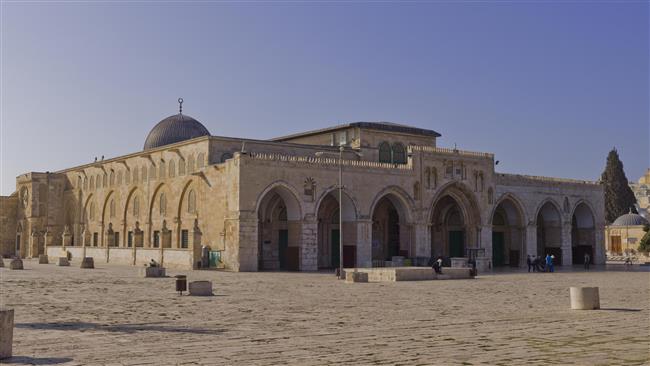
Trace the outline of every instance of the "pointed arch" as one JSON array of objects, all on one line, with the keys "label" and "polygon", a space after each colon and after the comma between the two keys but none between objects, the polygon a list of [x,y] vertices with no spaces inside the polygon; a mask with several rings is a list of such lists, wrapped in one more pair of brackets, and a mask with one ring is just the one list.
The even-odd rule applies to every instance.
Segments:
[{"label": "pointed arch", "polygon": [[289,183],[282,180],[278,180],[268,185],[258,196],[256,202],[255,211],[259,212],[262,202],[269,192],[276,191],[282,198],[287,206],[289,220],[300,220],[303,216],[303,210],[300,203],[299,195],[299,191]]},{"label": "pointed arch", "polygon": [[397,206],[400,206],[401,213],[404,215],[406,222],[412,222],[414,218],[413,216],[415,204],[414,200],[407,191],[400,187],[395,185],[386,187],[376,194],[370,205],[368,212],[370,217],[371,217],[377,205],[382,198],[387,197]]},{"label": "pointed arch", "polygon": [[[343,191],[343,221],[353,221],[359,219],[359,206],[357,200],[354,196],[349,190],[344,188]],[[338,203],[339,198],[339,194],[337,186],[330,186],[323,191],[318,197],[314,206],[314,216],[317,216],[323,201],[330,193],[335,199]]]}]

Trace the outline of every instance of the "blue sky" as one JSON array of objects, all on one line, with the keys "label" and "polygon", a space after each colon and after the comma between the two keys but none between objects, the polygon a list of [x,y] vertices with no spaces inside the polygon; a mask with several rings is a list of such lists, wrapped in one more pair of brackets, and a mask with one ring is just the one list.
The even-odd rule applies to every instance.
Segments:
[{"label": "blue sky", "polygon": [[15,188],[15,176],[28,171],[53,171],[90,162],[97,156],[111,157],[139,151],[149,130],[160,120],[177,112],[177,97],[184,97],[184,112],[203,122],[212,134],[263,139],[350,121],[392,121],[435,130],[443,135],[438,145],[496,153],[498,171],[596,180],[603,170],[607,152],[614,146],[619,150],[628,178],[636,180],[650,164],[649,91],[649,7],[647,2],[539,2],[325,3],[198,3],[43,3],[1,3],[1,194],[10,194]]}]

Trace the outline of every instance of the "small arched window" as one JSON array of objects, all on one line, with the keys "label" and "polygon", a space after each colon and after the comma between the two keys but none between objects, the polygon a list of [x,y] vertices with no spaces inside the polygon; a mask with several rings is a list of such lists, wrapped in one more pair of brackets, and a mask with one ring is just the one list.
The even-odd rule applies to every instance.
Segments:
[{"label": "small arched window", "polygon": [[173,160],[172,159],[169,163],[169,177],[171,178],[175,177],[176,172],[175,165],[175,161]]},{"label": "small arched window", "polygon": [[186,171],[185,161],[184,159],[180,159],[179,162],[179,175],[185,175]]},{"label": "small arched window", "polygon": [[107,186],[108,181],[107,183],[108,177],[107,179],[107,174],[104,174],[102,177],[102,185],[105,189]]},{"label": "small arched window", "polygon": [[84,177],[83,182],[83,186],[86,191],[88,188],[88,181],[87,177]]},{"label": "small arched window", "polygon": [[159,175],[160,179],[164,179],[166,175],[166,167],[164,162],[162,161],[160,161],[159,164],[159,172],[158,177]]},{"label": "small arched window", "polygon": [[189,159],[188,157],[187,172],[190,173],[194,172],[195,168],[195,163],[193,155],[190,155]]},{"label": "small arched window", "polygon": [[205,157],[204,153],[199,153],[197,157],[197,167],[199,168],[203,168],[205,165]]},{"label": "small arched window", "polygon": [[390,145],[386,142],[381,142],[379,146],[379,162],[382,163],[391,163],[391,152]]},{"label": "small arched window", "polygon": [[151,165],[149,168],[149,179],[151,180],[155,180],[156,178],[156,170],[155,166]]},{"label": "small arched window", "polygon": [[111,171],[110,174],[109,182],[109,186],[113,187],[115,183],[115,175],[114,171]]},{"label": "small arched window", "polygon": [[437,186],[437,169],[436,167],[432,167],[431,169],[431,173],[432,187],[433,188],[435,189]]},{"label": "small arched window", "polygon": [[139,215],[139,208],[140,204],[139,202],[139,198],[137,195],[135,198],[134,196],[133,207],[133,216],[138,217]]},{"label": "small arched window", "polygon": [[196,212],[196,195],[194,190],[190,190],[188,194],[188,201],[187,208],[187,212],[191,214]]},{"label": "small arched window", "polygon": [[114,199],[111,199],[109,207],[109,216],[110,218],[114,218],[115,216],[115,203]]},{"label": "small arched window", "polygon": [[79,189],[82,189],[82,180],[81,176],[78,176],[77,183],[77,187],[75,188]]},{"label": "small arched window", "polygon": [[140,170],[141,176],[140,180],[143,184],[144,183],[147,181],[147,168],[143,166]]},{"label": "small arched window", "polygon": [[159,202],[160,210],[160,215],[163,216],[165,215],[166,211],[166,197],[164,193],[161,193]]},{"label": "small arched window", "polygon": [[95,187],[95,181],[94,176],[91,176],[90,181],[90,188],[92,191]]},{"label": "small arched window", "polygon": [[406,164],[407,160],[406,155],[406,150],[403,144],[399,143],[394,143],[392,149],[393,160],[392,162],[396,164]]},{"label": "small arched window", "polygon": [[493,189],[490,187],[488,190],[488,202],[489,204],[493,204],[494,202],[494,196]]},{"label": "small arched window", "polygon": [[123,181],[123,174],[121,170],[119,172],[118,170],[117,177],[117,185],[122,185]]},{"label": "small arched window", "polygon": [[101,188],[102,184],[101,181],[101,177],[98,173],[96,176],[96,187],[97,189]]}]

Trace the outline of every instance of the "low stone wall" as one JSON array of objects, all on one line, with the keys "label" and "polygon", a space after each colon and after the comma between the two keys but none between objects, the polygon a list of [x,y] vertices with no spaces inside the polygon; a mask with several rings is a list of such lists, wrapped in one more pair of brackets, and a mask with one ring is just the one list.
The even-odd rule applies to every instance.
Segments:
[{"label": "low stone wall", "polygon": [[125,264],[129,265],[133,264],[133,248],[110,248],[109,253],[109,263],[120,264]]},{"label": "low stone wall", "polygon": [[136,266],[142,266],[150,263],[153,258],[157,263],[161,263],[160,249],[156,248],[136,248],[136,260],[135,262]]},{"label": "low stone wall", "polygon": [[[383,268],[358,268],[357,271],[368,273],[368,282],[384,282],[407,281],[417,281],[443,279],[467,279],[471,278],[469,268],[458,268],[442,267],[442,275],[436,275],[433,269],[429,267],[387,267]],[[346,269],[346,272],[351,272],[353,269]]]},{"label": "low stone wall", "polygon": [[92,257],[94,258],[94,262],[95,264],[100,263],[105,263],[107,262],[106,253],[106,248],[92,247],[86,247],[86,257]]},{"label": "low stone wall", "polygon": [[164,255],[163,266],[167,268],[186,269],[191,269],[191,251],[187,249],[172,249],[166,248],[164,251]]},{"label": "low stone wall", "polygon": [[[174,249],[166,248],[164,251],[164,267],[180,269],[191,269],[191,251],[187,249]],[[108,263],[116,264],[133,265],[134,261],[133,253],[133,248],[123,248],[111,247],[108,251]],[[150,263],[152,258],[159,263],[163,262],[161,259],[161,251],[157,248],[136,248],[135,255],[135,265],[142,266]],[[95,264],[107,263],[107,251],[105,247],[86,247],[86,257],[93,257]],[[48,246],[47,253],[51,263],[56,263],[57,258],[65,256],[61,246]],[[79,261],[83,260],[83,247],[70,246],[65,248],[71,255],[71,259]]]}]

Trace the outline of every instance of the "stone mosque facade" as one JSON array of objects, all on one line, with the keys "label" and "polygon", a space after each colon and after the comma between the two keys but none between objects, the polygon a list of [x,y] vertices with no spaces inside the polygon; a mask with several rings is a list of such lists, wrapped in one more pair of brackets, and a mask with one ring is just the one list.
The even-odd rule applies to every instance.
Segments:
[{"label": "stone mosque facade", "polygon": [[[582,263],[584,253],[589,253],[595,264],[605,263],[603,189],[597,182],[497,173],[493,154],[437,147],[439,132],[386,122],[357,122],[266,140],[214,136],[198,121],[181,112],[159,122],[148,135],[142,151],[53,172],[29,172],[16,177],[16,192],[0,199],[0,248],[2,256],[37,257],[42,253],[58,257],[63,250],[74,258],[92,256],[96,263],[108,262],[142,266],[153,259],[168,268],[197,269],[206,246],[220,262],[216,265],[235,271],[286,270],[312,271],[337,267],[340,261],[339,244],[342,239],[344,267],[390,266],[393,257],[403,257],[418,265],[434,256],[482,258],[490,267],[525,266],[527,256],[554,254],[559,265]],[[339,167],[342,171],[343,189],[339,199]]]}]

